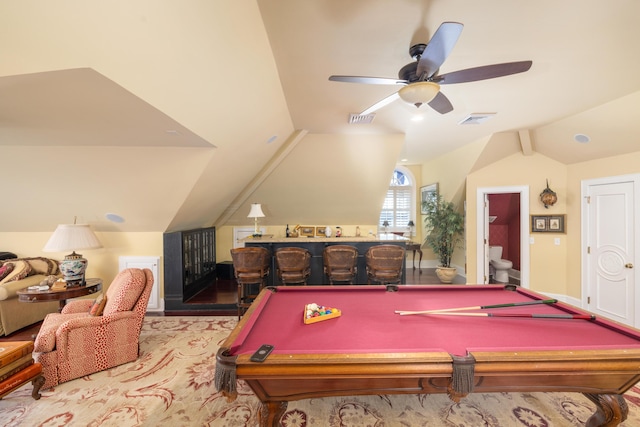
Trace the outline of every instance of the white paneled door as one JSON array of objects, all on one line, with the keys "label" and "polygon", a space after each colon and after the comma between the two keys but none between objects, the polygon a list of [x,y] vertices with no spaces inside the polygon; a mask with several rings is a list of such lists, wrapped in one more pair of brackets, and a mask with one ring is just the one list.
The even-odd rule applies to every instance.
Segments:
[{"label": "white paneled door", "polygon": [[638,326],[640,319],[638,315],[640,291],[636,289],[638,282],[636,260],[639,245],[637,217],[639,199],[636,194],[639,188],[640,176],[625,176],[596,180],[583,183],[583,234],[584,238],[583,251],[583,302],[586,308],[594,313],[631,326]]}]

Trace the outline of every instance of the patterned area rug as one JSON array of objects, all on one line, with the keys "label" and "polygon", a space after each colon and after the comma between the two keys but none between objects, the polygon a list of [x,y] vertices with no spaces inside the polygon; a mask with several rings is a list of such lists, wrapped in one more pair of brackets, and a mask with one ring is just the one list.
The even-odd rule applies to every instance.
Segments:
[{"label": "patterned area rug", "polygon": [[[216,350],[236,324],[236,317],[147,317],[144,322],[141,338],[141,355],[138,361],[65,383],[43,392],[40,401],[31,399],[31,386],[27,385],[0,400],[0,426],[119,426],[205,426],[252,427],[257,425],[258,400],[244,383],[239,383],[239,398],[229,404],[213,386]],[[480,426],[507,427],[583,426],[596,407],[579,393],[494,393],[470,395],[457,404],[442,395],[365,396],[313,399],[290,402],[282,422],[283,427],[356,427],[427,426],[476,427]],[[629,417],[622,426],[640,426],[640,388],[635,387],[625,395],[630,408]]]}]

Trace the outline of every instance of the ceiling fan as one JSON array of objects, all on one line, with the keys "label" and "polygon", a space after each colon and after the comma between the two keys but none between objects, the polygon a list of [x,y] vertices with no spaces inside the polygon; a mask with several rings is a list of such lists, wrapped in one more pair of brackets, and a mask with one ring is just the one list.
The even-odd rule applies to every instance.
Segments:
[{"label": "ceiling fan", "polygon": [[455,22],[443,22],[427,44],[416,44],[410,48],[409,53],[417,61],[408,64],[401,68],[398,75],[399,79],[378,77],[332,75],[328,80],[342,82],[385,85],[402,85],[403,87],[396,92],[363,111],[359,115],[365,115],[373,112],[391,103],[399,98],[418,107],[425,103],[438,112],[444,114],[454,110],[450,100],[440,90],[440,85],[470,82],[501,77],[528,71],[532,65],[532,61],[522,61],[496,64],[470,68],[439,75],[438,70],[453,49],[463,29],[463,24]]}]

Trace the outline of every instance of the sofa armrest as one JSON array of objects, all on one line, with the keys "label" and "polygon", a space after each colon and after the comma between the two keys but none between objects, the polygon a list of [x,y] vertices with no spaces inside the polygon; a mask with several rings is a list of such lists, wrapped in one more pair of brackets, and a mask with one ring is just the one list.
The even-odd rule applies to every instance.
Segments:
[{"label": "sofa armrest", "polygon": [[38,285],[48,276],[42,275],[32,275],[20,280],[0,284],[0,300],[4,300],[17,297],[16,291],[32,286]]}]

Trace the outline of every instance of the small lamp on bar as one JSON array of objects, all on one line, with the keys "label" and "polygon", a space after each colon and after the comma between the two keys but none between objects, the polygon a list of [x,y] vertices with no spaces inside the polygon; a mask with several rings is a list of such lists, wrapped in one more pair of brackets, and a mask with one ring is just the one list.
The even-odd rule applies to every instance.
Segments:
[{"label": "small lamp on bar", "polygon": [[85,273],[87,266],[87,260],[82,255],[75,252],[76,250],[93,249],[101,248],[102,246],[96,235],[87,224],[75,224],[75,220],[73,224],[59,224],[43,249],[46,252],[66,252],[72,250],[71,254],[65,256],[64,260],[60,262],[60,270],[68,287],[81,286],[85,285]]},{"label": "small lamp on bar", "polygon": [[409,229],[409,237],[411,238],[413,235],[413,227],[415,227],[415,224],[413,220],[410,220],[407,225]]},{"label": "small lamp on bar", "polygon": [[250,212],[248,215],[249,218],[254,218],[254,232],[253,237],[261,237],[262,233],[258,231],[258,218],[265,217],[265,216],[261,208],[261,204],[257,203],[252,203],[251,206]]}]

